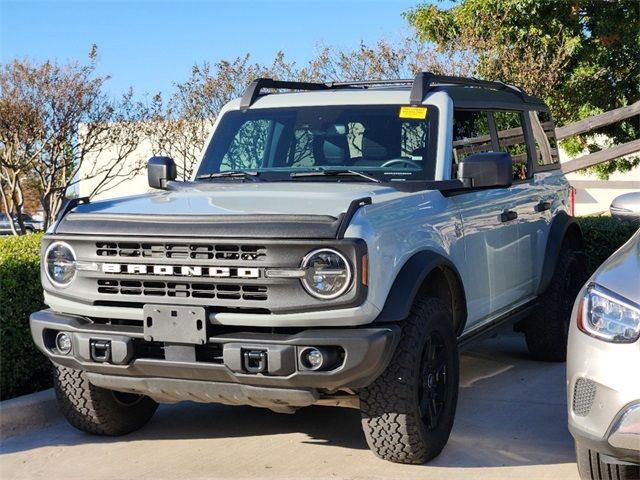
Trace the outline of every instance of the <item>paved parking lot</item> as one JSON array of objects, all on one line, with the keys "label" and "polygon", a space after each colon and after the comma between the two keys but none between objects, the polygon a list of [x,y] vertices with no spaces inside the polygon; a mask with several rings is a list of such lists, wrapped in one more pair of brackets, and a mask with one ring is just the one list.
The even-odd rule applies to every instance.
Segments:
[{"label": "paved parking lot", "polygon": [[81,434],[62,421],[41,429],[3,439],[0,446],[0,478],[5,479],[155,479],[265,478],[316,479],[522,479],[549,480],[578,479],[572,440],[566,428],[565,365],[529,361],[523,338],[512,333],[486,340],[462,358],[462,379],[458,412],[451,439],[440,457],[427,466],[396,465],[376,459],[368,450],[360,428],[359,413],[355,410],[313,406],[291,415],[276,414],[266,410],[245,407],[187,404],[161,406],[150,424],[139,432],[120,438],[101,438]]}]

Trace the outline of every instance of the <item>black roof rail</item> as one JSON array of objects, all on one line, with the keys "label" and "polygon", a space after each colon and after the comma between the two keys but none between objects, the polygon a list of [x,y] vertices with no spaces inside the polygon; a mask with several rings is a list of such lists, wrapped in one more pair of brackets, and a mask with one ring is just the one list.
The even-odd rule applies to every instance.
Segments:
[{"label": "black roof rail", "polygon": [[243,95],[240,104],[240,108],[244,109],[248,108],[253,104],[260,94],[262,89],[278,89],[301,90],[307,90],[311,91],[320,90],[326,90],[331,88],[328,84],[320,83],[287,81],[281,81],[268,78],[259,78],[255,80],[248,86]]},{"label": "black roof rail", "polygon": [[413,105],[421,104],[424,99],[425,95],[434,84],[445,85],[454,85],[473,86],[487,88],[495,90],[509,90],[518,95],[523,100],[525,100],[523,91],[517,87],[498,81],[489,81],[472,78],[438,75],[428,72],[419,72],[416,76],[413,82],[410,94],[410,103]]},{"label": "black roof rail", "polygon": [[414,79],[385,79],[383,80],[353,81],[339,82],[332,82],[328,84],[331,88],[360,87],[365,88],[370,86],[385,85],[409,85],[414,83]]}]

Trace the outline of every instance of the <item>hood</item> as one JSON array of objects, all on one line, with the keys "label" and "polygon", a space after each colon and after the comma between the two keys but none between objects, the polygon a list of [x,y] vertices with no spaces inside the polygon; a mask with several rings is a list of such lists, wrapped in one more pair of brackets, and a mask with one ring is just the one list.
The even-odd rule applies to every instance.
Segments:
[{"label": "hood", "polygon": [[375,203],[377,197],[397,197],[398,191],[390,187],[367,183],[312,183],[303,181],[295,183],[290,182],[252,183],[173,183],[173,190],[155,191],[146,194],[94,202],[77,207],[73,212],[85,214],[168,215],[258,215],[262,214],[277,215],[328,215],[336,217],[345,212],[351,202],[356,199],[370,196]]},{"label": "hood", "polygon": [[594,282],[626,298],[635,303],[640,304],[640,267],[640,228],[626,244],[625,244],[603,263],[603,265],[598,269],[593,278]]},{"label": "hood", "polygon": [[55,233],[68,234],[129,235],[157,235],[194,236],[294,238],[335,238],[346,211],[353,200],[370,196],[374,204],[396,198],[404,194],[391,187],[368,183],[273,182],[269,183],[189,183],[183,184],[175,182],[169,190],[79,205],[63,218],[56,228]]}]

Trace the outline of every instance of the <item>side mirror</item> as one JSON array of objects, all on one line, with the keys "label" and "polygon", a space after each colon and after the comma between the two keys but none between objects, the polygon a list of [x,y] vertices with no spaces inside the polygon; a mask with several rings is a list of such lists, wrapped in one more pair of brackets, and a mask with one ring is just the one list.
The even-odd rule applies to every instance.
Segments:
[{"label": "side mirror", "polygon": [[177,175],[176,165],[172,158],[161,156],[154,156],[149,159],[148,164],[148,183],[150,187],[158,189],[167,189],[167,183],[176,179]]},{"label": "side mirror", "polygon": [[513,179],[512,159],[510,154],[502,152],[488,152],[473,154],[464,159],[459,165],[458,170],[458,178],[464,182],[465,186],[474,188],[487,187],[511,187]]}]

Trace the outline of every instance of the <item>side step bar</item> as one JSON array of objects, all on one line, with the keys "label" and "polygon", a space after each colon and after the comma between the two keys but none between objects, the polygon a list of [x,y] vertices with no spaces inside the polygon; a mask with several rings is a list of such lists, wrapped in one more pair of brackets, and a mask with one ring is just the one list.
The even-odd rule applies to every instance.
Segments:
[{"label": "side step bar", "polygon": [[513,311],[505,314],[462,335],[458,339],[458,343],[459,351],[465,351],[479,341],[496,333],[499,329],[516,323],[528,317],[538,305],[538,301],[534,300]]}]

